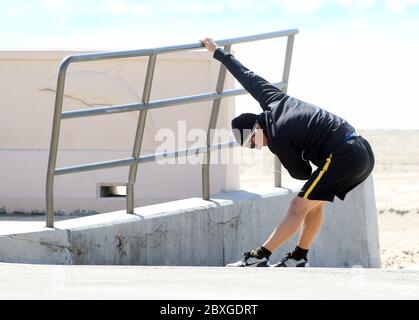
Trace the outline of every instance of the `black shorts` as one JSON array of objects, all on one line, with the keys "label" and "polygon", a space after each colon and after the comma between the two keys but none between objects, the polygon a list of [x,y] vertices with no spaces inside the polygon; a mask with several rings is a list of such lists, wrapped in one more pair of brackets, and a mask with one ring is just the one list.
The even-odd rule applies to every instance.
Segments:
[{"label": "black shorts", "polygon": [[310,200],[320,200],[333,202],[335,196],[343,200],[348,192],[349,192],[365,180],[369,176],[373,169],[375,161],[373,152],[368,141],[361,136],[357,136],[352,139],[338,146],[330,155],[326,160],[324,164],[314,171],[310,179],[305,183],[298,196]]}]

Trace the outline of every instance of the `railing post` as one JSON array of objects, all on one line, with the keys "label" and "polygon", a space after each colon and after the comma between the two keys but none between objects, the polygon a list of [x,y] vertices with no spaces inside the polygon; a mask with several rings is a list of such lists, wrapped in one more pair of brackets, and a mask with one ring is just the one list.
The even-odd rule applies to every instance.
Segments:
[{"label": "railing post", "polygon": [[[147,114],[148,109],[145,109],[140,111],[139,119],[136,132],[132,156],[135,159],[139,159],[144,134],[146,122]],[[134,213],[134,186],[136,182],[136,179],[138,167],[138,163],[134,162],[130,167],[129,175],[126,192],[127,192],[127,213],[132,214]],[[145,105],[149,104],[154,73],[156,61],[157,54],[155,52],[149,56],[149,60],[142,101]]]},{"label": "railing post", "polygon": [[54,210],[53,201],[54,183],[56,164],[61,122],[61,117],[63,102],[63,98],[65,86],[65,80],[66,74],[68,67],[71,62],[71,58],[69,57],[62,62],[60,66],[57,83],[57,88],[53,120],[52,132],[51,137],[49,159],[47,172],[46,187],[46,228],[54,228]]},{"label": "railing post", "polygon": [[[290,35],[287,40],[287,44],[285,58],[283,71],[282,82],[286,84],[286,86],[283,90],[286,94],[288,87],[289,79],[291,64],[293,49],[294,39],[295,35]],[[275,156],[274,159],[274,186],[276,187],[280,187],[282,186],[281,175],[281,164],[277,156]]]},{"label": "railing post", "polygon": [[[217,123],[218,116],[221,103],[221,98],[214,100],[207,135],[207,142],[208,152],[204,156],[204,161],[202,169],[202,192],[204,200],[210,200],[210,173],[209,175],[210,167],[210,162],[211,156],[210,147],[212,143],[213,133]],[[224,87],[227,68],[221,63],[216,89],[217,93],[222,93]],[[225,51],[230,52],[231,50],[231,45],[227,45],[223,47]]]}]

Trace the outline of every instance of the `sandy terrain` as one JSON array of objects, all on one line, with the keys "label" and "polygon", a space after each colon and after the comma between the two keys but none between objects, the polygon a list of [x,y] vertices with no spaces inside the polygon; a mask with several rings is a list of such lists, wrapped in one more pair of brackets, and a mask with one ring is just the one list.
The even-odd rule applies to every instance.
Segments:
[{"label": "sandy terrain", "polygon": [[386,268],[419,268],[419,131],[380,131],[366,130],[361,132],[370,142],[376,155],[376,166],[373,173],[379,222],[380,242],[382,262],[382,266]]},{"label": "sandy terrain", "polygon": [[[375,153],[376,163],[373,173],[378,217],[382,268],[410,268],[419,269],[419,131],[381,130],[360,130],[360,134],[369,140]],[[258,159],[256,166],[242,166],[240,170],[242,186],[273,185],[272,173],[273,169],[273,161],[268,150],[261,152],[249,150],[246,154]],[[302,184],[291,179],[288,174],[284,172],[283,177],[284,186],[298,186]],[[265,161],[262,167],[260,162],[262,153]]]}]

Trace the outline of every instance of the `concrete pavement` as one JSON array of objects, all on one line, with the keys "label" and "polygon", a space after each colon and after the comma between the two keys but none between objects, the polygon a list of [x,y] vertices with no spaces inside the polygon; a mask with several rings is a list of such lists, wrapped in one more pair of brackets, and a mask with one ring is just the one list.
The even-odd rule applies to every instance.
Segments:
[{"label": "concrete pavement", "polygon": [[330,269],[318,268],[296,269],[262,268],[174,267],[114,266],[75,266],[4,264],[0,263],[0,299],[44,299],[53,300],[82,299],[105,300],[111,299],[142,300],[148,299],[153,300],[238,300],[325,299],[329,300],[352,299],[419,299],[419,271],[350,268],[346,269]]}]

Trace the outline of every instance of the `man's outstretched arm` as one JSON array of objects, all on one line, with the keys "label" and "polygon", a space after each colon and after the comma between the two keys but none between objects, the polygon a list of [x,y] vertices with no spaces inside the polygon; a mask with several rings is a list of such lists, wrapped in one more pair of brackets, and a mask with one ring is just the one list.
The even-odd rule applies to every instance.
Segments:
[{"label": "man's outstretched arm", "polygon": [[280,90],[268,82],[268,81],[251,71],[240,63],[233,55],[218,47],[214,41],[210,38],[206,38],[201,41],[209,51],[213,53],[213,57],[223,63],[230,72],[242,85],[260,104],[264,111],[270,103],[283,98],[285,94]]}]

